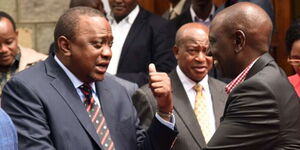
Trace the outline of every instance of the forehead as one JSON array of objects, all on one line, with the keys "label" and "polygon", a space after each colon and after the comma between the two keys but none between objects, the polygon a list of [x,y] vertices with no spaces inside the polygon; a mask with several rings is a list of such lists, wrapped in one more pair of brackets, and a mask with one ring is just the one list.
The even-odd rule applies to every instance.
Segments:
[{"label": "forehead", "polygon": [[208,33],[200,29],[196,29],[192,30],[193,29],[189,29],[183,33],[182,37],[182,41],[186,44],[190,44],[194,43],[201,44],[205,45],[208,44]]},{"label": "forehead", "polygon": [[0,21],[0,34],[9,34],[14,33],[14,31],[12,23],[6,18],[1,18]]},{"label": "forehead", "polygon": [[79,19],[79,24],[75,32],[78,33],[80,34],[78,35],[93,34],[106,34],[111,35],[112,31],[111,32],[111,28],[109,24],[105,18],[98,16],[80,16]]}]

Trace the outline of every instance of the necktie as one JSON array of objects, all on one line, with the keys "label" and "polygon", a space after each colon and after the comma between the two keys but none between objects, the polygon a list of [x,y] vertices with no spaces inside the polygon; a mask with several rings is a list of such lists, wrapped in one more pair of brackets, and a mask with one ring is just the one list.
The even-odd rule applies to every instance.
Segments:
[{"label": "necktie", "polygon": [[102,147],[106,150],[115,150],[113,142],[110,136],[109,130],[106,124],[105,118],[103,115],[99,104],[95,102],[95,101],[92,95],[92,89],[90,85],[86,83],[82,84],[79,88],[84,95],[85,96],[84,100],[84,104],[87,112],[88,112],[90,118],[95,127],[96,131],[100,138],[100,144],[104,146]]},{"label": "necktie", "polygon": [[195,113],[199,124],[201,128],[201,130],[204,136],[206,143],[209,141],[212,136],[214,131],[213,130],[212,126],[214,125],[210,124],[209,117],[208,107],[208,103],[205,99],[204,95],[203,94],[203,88],[201,85],[197,84],[193,87],[196,92],[196,97],[195,101],[194,110]]}]

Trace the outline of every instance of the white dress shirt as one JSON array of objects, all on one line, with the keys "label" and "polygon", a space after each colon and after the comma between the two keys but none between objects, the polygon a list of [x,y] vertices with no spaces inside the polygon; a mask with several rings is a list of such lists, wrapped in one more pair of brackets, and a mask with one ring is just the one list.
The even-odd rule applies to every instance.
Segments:
[{"label": "white dress shirt", "polygon": [[122,50],[124,44],[127,36],[131,27],[137,16],[140,10],[139,6],[137,5],[129,14],[129,15],[124,18],[118,23],[116,21],[113,16],[112,12],[111,11],[107,17],[112,28],[113,40],[113,44],[111,49],[112,51],[112,57],[109,65],[107,71],[108,72],[114,75],[117,73],[118,66]]},{"label": "white dress shirt", "polygon": [[[196,97],[196,92],[193,88],[196,84],[200,84],[203,88],[203,92],[205,99],[206,100],[208,101],[209,115],[210,120],[208,120],[210,123],[215,125],[215,117],[214,113],[212,100],[210,91],[208,81],[208,75],[207,75],[198,83],[195,82],[187,77],[182,71],[178,65],[176,68],[177,73],[182,84],[187,95],[191,105],[194,110],[194,106]],[[213,126],[213,129],[215,133],[216,127],[217,126]]]},{"label": "white dress shirt", "polygon": [[[54,56],[54,59],[67,75],[68,77],[71,81],[81,99],[82,103],[84,100],[84,95],[80,89],[79,87],[84,83],[78,79],[69,69],[67,69],[57,57],[58,56]],[[174,115],[172,115],[171,122],[166,121],[162,118],[156,113],[156,117],[160,122],[173,130],[174,130],[175,124],[175,119]],[[99,105],[101,109],[101,104],[98,97],[96,93],[95,82],[90,83],[90,85],[92,88],[92,94],[94,99],[97,104],[99,104]]]}]

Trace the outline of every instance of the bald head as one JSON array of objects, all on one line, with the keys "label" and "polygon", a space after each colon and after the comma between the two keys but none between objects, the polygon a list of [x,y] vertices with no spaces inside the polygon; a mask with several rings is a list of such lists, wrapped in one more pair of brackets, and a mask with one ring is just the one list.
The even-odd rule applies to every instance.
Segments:
[{"label": "bald head", "polygon": [[178,65],[182,72],[190,79],[196,82],[200,81],[205,77],[212,66],[212,57],[206,55],[206,51],[208,47],[208,28],[204,25],[197,23],[189,23],[184,25],[177,31],[176,38],[176,43],[173,49],[174,54],[177,60]]},{"label": "bald head", "polygon": [[223,27],[223,28],[229,35],[234,36],[237,30],[241,31],[245,34],[246,38],[245,44],[253,49],[251,50],[256,50],[262,53],[268,51],[271,40],[273,27],[272,22],[270,18],[266,12],[259,6],[255,4],[247,2],[241,2],[225,9],[219,13],[217,15],[212,22],[213,25],[218,24]]},{"label": "bald head", "polygon": [[271,42],[272,30],[272,24],[271,20],[266,12],[262,8],[255,4],[246,2],[240,2],[225,9],[217,14],[213,20],[210,26],[209,39],[210,42],[209,55],[212,54],[219,63],[219,67],[221,71],[225,77],[234,78],[242,71],[252,62],[257,58],[268,51]]},{"label": "bald head", "polygon": [[[204,41],[208,43],[208,35],[209,31],[208,27],[202,24],[198,23],[188,23],[179,28],[176,34],[175,44],[178,46],[181,44],[182,44],[183,39],[188,37],[189,36],[200,36],[204,38]],[[198,35],[195,35],[196,34]]]}]

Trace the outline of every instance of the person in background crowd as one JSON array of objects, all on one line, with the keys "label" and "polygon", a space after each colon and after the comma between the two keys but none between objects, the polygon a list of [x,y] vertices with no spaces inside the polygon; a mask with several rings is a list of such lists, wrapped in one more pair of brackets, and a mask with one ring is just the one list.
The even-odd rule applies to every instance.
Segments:
[{"label": "person in background crowd", "polygon": [[299,97],[300,95],[300,18],[299,18],[293,22],[293,23],[289,28],[286,34],[285,43],[286,41],[286,48],[288,52],[289,56],[288,59],[288,63],[290,63],[296,73],[296,74],[293,75],[288,77],[289,80],[294,87]]},{"label": "person in background crowd", "polygon": [[17,72],[19,72],[46,58],[48,56],[47,55],[40,53],[39,53],[34,50],[28,48],[22,47],[22,46],[18,44],[18,31],[16,30],[16,26],[15,22],[11,16],[5,12],[1,11],[0,12],[0,81],[0,96],[2,92],[2,89],[8,80]]},{"label": "person in background crowd", "polygon": [[108,68],[108,72],[129,81],[136,83],[140,86],[148,83],[148,64],[153,62],[156,66],[158,71],[169,72],[176,66],[176,61],[172,52],[172,43],[169,31],[167,27],[167,21],[161,17],[151,13],[138,5],[137,0],[109,0],[109,3],[111,10],[107,17],[112,27],[113,36],[114,38],[112,48],[113,56]]},{"label": "person in background crowd", "polygon": [[[212,0],[191,0],[191,5],[188,10],[184,11],[181,15],[174,19],[170,21],[169,22],[169,27],[171,30],[172,37],[175,39],[175,35],[178,29],[183,25],[187,23],[195,22],[203,24],[207,26],[209,26],[216,12],[216,6],[214,5]],[[226,83],[230,83],[231,79],[223,77],[217,70],[213,63],[213,68],[209,71],[209,76],[213,77]]]}]

